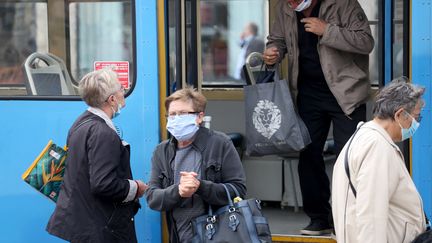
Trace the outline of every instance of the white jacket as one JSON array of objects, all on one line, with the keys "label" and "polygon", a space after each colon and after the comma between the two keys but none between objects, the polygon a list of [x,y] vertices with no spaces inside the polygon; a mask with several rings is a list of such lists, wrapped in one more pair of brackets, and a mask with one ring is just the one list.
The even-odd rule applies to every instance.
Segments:
[{"label": "white jacket", "polygon": [[425,220],[421,198],[406,168],[402,153],[384,129],[373,120],[364,124],[356,134],[349,149],[348,157],[351,180],[357,193],[356,198],[351,190],[345,170],[344,160],[347,143],[341,152],[336,162],[333,173],[332,190],[332,205],[335,229],[338,243],[406,243],[410,242],[419,234],[425,230]]}]

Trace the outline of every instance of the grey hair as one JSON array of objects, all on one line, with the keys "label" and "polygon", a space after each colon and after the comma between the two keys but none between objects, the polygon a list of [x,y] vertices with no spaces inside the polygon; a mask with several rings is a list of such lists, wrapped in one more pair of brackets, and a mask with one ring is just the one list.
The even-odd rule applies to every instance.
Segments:
[{"label": "grey hair", "polygon": [[422,96],[425,89],[416,85],[406,82],[409,80],[405,77],[401,77],[393,80],[381,90],[377,96],[376,95],[373,111],[373,116],[382,119],[389,119],[394,120],[394,115],[400,108],[404,108],[408,113],[411,113],[419,101],[423,104]]},{"label": "grey hair", "polygon": [[79,92],[82,98],[86,104],[92,107],[100,108],[103,104],[109,97],[109,96],[114,94],[121,89],[121,85],[118,80],[117,74],[113,70],[109,69],[103,69],[94,71],[87,74],[83,77],[79,83]]}]

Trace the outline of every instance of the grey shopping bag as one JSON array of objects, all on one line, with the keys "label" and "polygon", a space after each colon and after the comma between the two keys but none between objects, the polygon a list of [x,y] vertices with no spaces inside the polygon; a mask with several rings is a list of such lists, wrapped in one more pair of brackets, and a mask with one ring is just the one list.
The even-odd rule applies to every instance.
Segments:
[{"label": "grey shopping bag", "polygon": [[308,131],[304,123],[299,116],[294,107],[290,91],[285,80],[275,80],[274,82],[266,83],[260,83],[244,87],[245,105],[246,136],[247,140],[246,149],[246,155],[261,156],[275,154],[281,155],[303,150],[311,141]]}]

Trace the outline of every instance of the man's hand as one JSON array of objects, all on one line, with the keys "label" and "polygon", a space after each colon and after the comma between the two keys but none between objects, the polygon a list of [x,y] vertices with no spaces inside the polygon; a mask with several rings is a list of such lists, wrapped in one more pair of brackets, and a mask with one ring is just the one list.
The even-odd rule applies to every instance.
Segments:
[{"label": "man's hand", "polygon": [[328,24],[328,23],[323,20],[320,19],[315,17],[307,17],[309,18],[304,18],[300,20],[303,24],[304,22],[305,31],[313,33],[319,36],[321,36],[323,35]]},{"label": "man's hand", "polygon": [[195,177],[197,177],[197,173],[193,172],[185,172],[181,171],[180,174],[179,192],[180,196],[185,198],[192,197],[192,196],[198,189],[200,185],[200,181]]},{"label": "man's hand", "polygon": [[140,180],[135,180],[135,183],[136,181],[138,187],[137,190],[136,198],[141,198],[146,190],[147,190],[148,187],[149,186]]},{"label": "man's hand", "polygon": [[263,59],[264,63],[268,65],[272,65],[276,63],[279,57],[279,53],[277,48],[275,47],[270,47],[265,50],[263,54]]}]

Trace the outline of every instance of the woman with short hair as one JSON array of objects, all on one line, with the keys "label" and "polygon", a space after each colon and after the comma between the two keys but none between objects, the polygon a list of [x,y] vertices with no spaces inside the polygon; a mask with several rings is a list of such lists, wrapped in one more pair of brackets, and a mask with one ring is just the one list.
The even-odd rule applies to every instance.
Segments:
[{"label": "woman with short hair", "polygon": [[[232,142],[228,136],[220,132],[208,129],[202,125],[207,100],[202,93],[188,86],[175,92],[168,97],[165,102],[167,113],[167,129],[173,137],[160,143],[153,151],[151,176],[146,194],[147,203],[152,210],[165,211],[167,221],[170,243],[184,243],[195,242],[191,221],[195,218],[207,213],[209,204],[215,209],[228,204],[229,200],[223,184],[230,183],[235,187],[242,199],[246,193],[245,174],[238,154]],[[230,196],[235,197],[235,189],[229,188]]]},{"label": "woman with short hair", "polygon": [[[399,79],[393,81],[381,90],[377,96],[373,111],[373,120],[363,124],[346,144],[336,162],[333,173],[332,192],[332,204],[337,242],[346,243],[411,242],[419,234],[425,230],[425,218],[421,198],[406,167],[403,154],[395,143],[410,138],[418,128],[421,117],[420,113],[425,101],[421,100],[425,89],[406,82],[406,80]],[[347,166],[344,164],[347,157]],[[348,176],[349,171],[350,181]]]},{"label": "woman with short hair", "polygon": [[141,181],[132,179],[130,164],[130,146],[117,133],[112,119],[119,115],[121,110],[125,106],[124,89],[120,83],[115,72],[111,70],[104,69],[89,73],[80,81],[79,86],[81,97],[89,107],[83,114],[79,116],[70,129],[67,137],[68,155],[66,160],[67,166],[65,170],[63,182],[55,210],[50,219],[47,228],[49,233],[71,242],[137,242],[133,218],[139,207],[138,198],[142,196],[147,186]]}]

